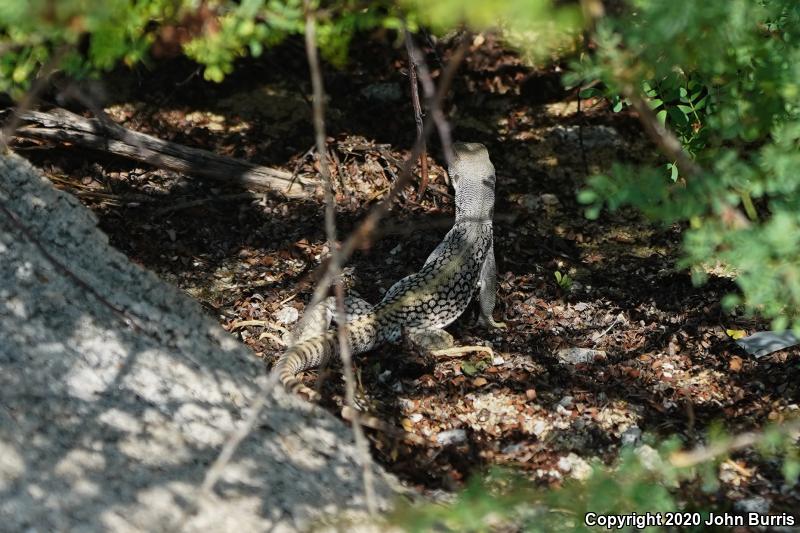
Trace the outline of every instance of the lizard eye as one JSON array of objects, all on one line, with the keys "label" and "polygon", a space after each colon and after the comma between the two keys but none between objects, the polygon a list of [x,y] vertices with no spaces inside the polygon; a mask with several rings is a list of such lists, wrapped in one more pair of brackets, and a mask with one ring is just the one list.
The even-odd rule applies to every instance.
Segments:
[{"label": "lizard eye", "polygon": [[484,177],[483,183],[485,186],[493,188],[495,185],[496,179],[496,175],[492,174],[485,178]]}]

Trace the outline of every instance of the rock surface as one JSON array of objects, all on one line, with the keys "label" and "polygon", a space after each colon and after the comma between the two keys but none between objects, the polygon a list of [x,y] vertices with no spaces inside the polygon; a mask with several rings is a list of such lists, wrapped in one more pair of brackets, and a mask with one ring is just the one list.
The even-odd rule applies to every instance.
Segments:
[{"label": "rock surface", "polygon": [[[360,467],[349,428],[323,411],[272,387],[255,427],[242,442],[223,472],[211,495],[202,496],[199,486],[231,433],[242,424],[267,377],[263,366],[186,296],[135,265],[109,245],[92,214],[70,196],[54,189],[32,166],[16,156],[0,157],[0,515],[9,531],[290,531],[364,512]],[[376,467],[376,489],[380,506],[387,508],[401,487]]]}]

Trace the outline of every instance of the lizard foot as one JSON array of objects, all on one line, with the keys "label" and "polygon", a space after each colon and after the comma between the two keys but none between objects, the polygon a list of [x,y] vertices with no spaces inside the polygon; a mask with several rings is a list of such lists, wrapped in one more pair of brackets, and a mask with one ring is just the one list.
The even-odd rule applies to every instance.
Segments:
[{"label": "lizard foot", "polygon": [[485,316],[482,314],[478,316],[477,325],[488,328],[501,329],[505,329],[509,326],[504,322],[495,321],[491,315]]}]

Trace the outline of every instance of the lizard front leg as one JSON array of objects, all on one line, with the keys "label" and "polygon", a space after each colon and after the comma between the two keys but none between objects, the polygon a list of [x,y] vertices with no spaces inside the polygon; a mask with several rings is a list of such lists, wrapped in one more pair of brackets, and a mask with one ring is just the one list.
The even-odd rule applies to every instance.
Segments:
[{"label": "lizard front leg", "polygon": [[480,315],[478,321],[479,325],[490,326],[496,328],[506,328],[505,322],[496,322],[492,316],[496,301],[496,286],[497,280],[495,259],[493,247],[490,247],[480,273],[479,284],[479,299]]},{"label": "lizard front leg", "polygon": [[425,356],[443,357],[452,357],[474,352],[483,352],[493,356],[494,352],[490,347],[480,346],[454,346],[454,340],[451,334],[442,329],[416,329],[404,331],[403,336],[405,342],[407,346]]}]

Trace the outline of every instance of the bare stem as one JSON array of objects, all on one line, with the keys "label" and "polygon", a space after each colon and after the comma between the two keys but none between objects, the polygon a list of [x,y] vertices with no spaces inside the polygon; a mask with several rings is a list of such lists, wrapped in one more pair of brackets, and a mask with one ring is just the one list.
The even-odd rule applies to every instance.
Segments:
[{"label": "bare stem", "polygon": [[215,485],[219,480],[225,468],[230,461],[241,442],[248,436],[253,429],[265,405],[271,391],[278,381],[277,374],[272,373],[259,391],[251,407],[251,411],[243,423],[228,437],[219,454],[207,471],[200,489],[205,495],[210,495]]},{"label": "bare stem", "polygon": [[[414,163],[422,152],[422,142],[428,138],[435,124],[431,117],[426,117],[423,124],[423,135],[415,144],[410,154],[403,163],[397,178],[386,195],[370,212],[363,221],[349,236],[339,250],[339,258],[340,264],[344,264],[350,257],[355,250],[364,246],[375,231],[378,223],[390,209],[395,198],[398,194],[411,180]],[[438,89],[429,109],[440,109],[441,101],[448,90],[453,77],[465,55],[469,45],[469,39],[464,39],[453,55],[441,77]],[[319,281],[316,286],[310,303],[309,308],[319,304],[326,294],[333,281],[336,270],[332,261],[319,266],[315,275],[321,270],[325,271],[318,277]],[[305,327],[308,313],[301,320],[297,328],[299,332]]]},{"label": "bare stem", "polygon": [[[410,62],[415,64],[419,73],[419,77],[429,110],[437,128],[446,162],[449,166],[453,159],[452,140],[449,125],[443,112],[441,99],[437,101],[437,91],[426,62],[419,49],[414,42],[410,33],[406,29],[405,36],[406,45],[409,51]],[[462,45],[469,41],[465,38]]]},{"label": "bare stem", "polygon": [[[321,69],[316,45],[315,22],[315,13],[308,0],[304,2],[306,12],[305,43],[313,92],[312,102],[316,149],[324,185],[325,199],[325,226],[329,248],[331,255],[330,268],[334,282],[337,312],[337,327],[340,355],[344,371],[346,404],[353,412],[357,412],[355,398],[355,377],[353,372],[351,350],[348,338],[344,306],[344,291],[341,278],[341,257],[337,247],[335,217],[335,199],[327,155],[324,115],[324,90]],[[361,464],[366,504],[369,512],[374,515],[377,511],[377,507],[374,489],[372,460],[370,456],[367,441],[357,415],[352,417],[352,426],[357,451]]]},{"label": "bare stem", "polygon": [[[674,467],[690,467],[742,449],[761,444],[771,435],[764,431],[758,432],[748,432],[737,435],[728,441],[708,446],[701,446],[689,451],[677,452],[671,455],[670,461]],[[781,434],[790,436],[790,438],[797,438],[800,431],[800,419],[795,419],[784,423],[776,427]]]},{"label": "bare stem", "polygon": [[661,123],[640,92],[631,85],[626,85],[623,90],[625,95],[637,112],[640,121],[645,131],[665,156],[676,163],[679,169],[687,176],[696,176],[701,174],[702,170],[685,151],[680,142],[671,129]]},{"label": "bare stem", "polygon": [[405,32],[405,40],[408,57],[409,81],[410,81],[411,97],[417,131],[417,142],[422,142],[422,151],[420,157],[420,171],[421,175],[419,187],[417,193],[417,201],[420,201],[424,194],[427,187],[429,178],[428,173],[426,144],[423,135],[423,116],[420,102],[419,91],[419,85],[417,75],[417,64],[418,60],[411,39],[411,33],[406,29]]}]

